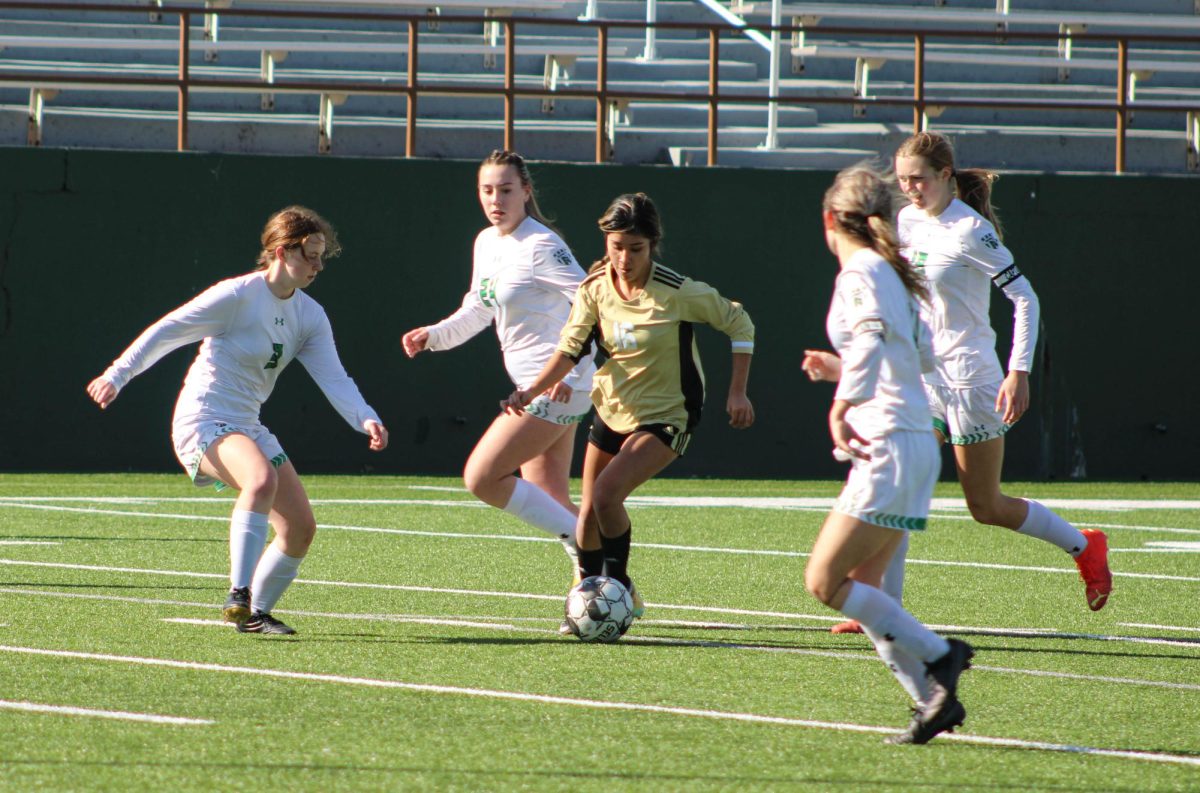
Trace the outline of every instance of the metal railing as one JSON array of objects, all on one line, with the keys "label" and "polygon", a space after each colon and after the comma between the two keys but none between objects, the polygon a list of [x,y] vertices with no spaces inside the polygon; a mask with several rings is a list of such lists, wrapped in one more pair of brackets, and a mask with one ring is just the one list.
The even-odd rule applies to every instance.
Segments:
[{"label": "metal railing", "polygon": [[[273,82],[195,77],[188,72],[192,46],[204,47],[204,42],[191,42],[191,16],[207,12],[205,6],[153,5],[155,13],[178,18],[178,69],[176,78],[73,74],[69,78],[43,71],[6,71],[0,74],[0,85],[37,86],[41,84],[64,84],[105,88],[133,87],[177,93],[177,149],[188,150],[189,93],[194,90],[242,92],[321,94],[321,124],[331,123],[332,104],[327,97],[353,95],[386,95],[407,97],[406,156],[413,157],[417,146],[419,100],[423,96],[501,97],[504,103],[504,148],[515,149],[515,105],[518,98],[593,100],[595,104],[595,162],[611,160],[611,109],[616,103],[641,100],[675,102],[702,101],[707,104],[707,163],[718,163],[718,106],[723,103],[804,105],[911,106],[914,132],[924,129],[929,107],[1055,110],[1079,110],[1111,113],[1115,116],[1116,174],[1126,171],[1126,145],[1130,116],[1134,111],[1187,113],[1189,132],[1195,125],[1197,108],[1180,102],[1129,100],[1129,51],[1131,43],[1149,42],[1199,44],[1200,36],[1075,34],[1075,40],[1117,42],[1116,89],[1112,100],[1052,100],[1033,98],[929,97],[926,92],[925,55],[927,39],[995,39],[996,31],[928,31],[912,29],[866,29],[850,27],[820,27],[820,34],[911,37],[913,48],[913,97],[855,97],[797,93],[773,97],[721,92],[718,74],[721,36],[744,35],[746,29],[718,23],[647,22],[592,19],[568,19],[456,15],[441,18],[443,22],[497,23],[503,30],[504,72],[502,88],[481,83],[422,85],[419,69],[419,29],[430,17],[410,14],[286,9],[224,8],[220,14],[230,16],[347,20],[407,26],[407,78],[404,86],[342,80]],[[705,31],[708,41],[708,83],[706,92],[615,90],[608,85],[609,41],[613,30],[649,28]],[[594,29],[596,37],[597,72],[594,88],[517,87],[514,50],[518,27],[528,24]],[[54,3],[53,10],[128,13],[139,7],[127,5]],[[802,27],[773,25],[755,27],[763,35],[797,33]],[[46,3],[0,1],[0,9],[48,9]],[[1007,38],[1059,40],[1059,33],[1006,34]],[[1189,136],[1189,148],[1200,144]]]}]

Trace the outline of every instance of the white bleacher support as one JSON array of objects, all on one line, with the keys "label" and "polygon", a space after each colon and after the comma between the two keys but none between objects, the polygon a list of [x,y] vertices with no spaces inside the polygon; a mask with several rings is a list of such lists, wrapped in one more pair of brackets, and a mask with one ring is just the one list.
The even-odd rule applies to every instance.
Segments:
[{"label": "white bleacher support", "polygon": [[58,96],[59,90],[33,87],[30,91],[27,131],[27,144],[31,146],[40,146],[42,142],[42,129],[44,102]]},{"label": "white bleacher support", "polygon": [[608,158],[611,159],[615,151],[616,130],[621,121],[622,114],[626,115],[624,124],[629,124],[629,117],[628,113],[629,99],[608,100],[607,106],[606,133],[608,141]]},{"label": "white bleacher support", "polygon": [[149,3],[150,11],[148,16],[151,23],[158,23],[162,21],[162,14],[161,12],[162,0],[150,0]]},{"label": "white bleacher support", "polygon": [[[546,55],[543,79],[543,86],[550,91],[556,91],[560,81],[564,84],[569,83],[570,73],[578,58],[572,55],[561,56],[553,55]],[[543,98],[541,109],[544,114],[553,113],[555,105],[554,97]]]},{"label": "white bleacher support", "polygon": [[[587,0],[584,13],[578,18],[582,21],[586,21],[595,20],[597,13],[597,0]],[[1198,4],[1200,4],[1200,0],[1196,0]]]},{"label": "white bleacher support", "polygon": [[1187,168],[1191,171],[1200,170],[1200,110],[1187,111],[1186,120],[1187,160]]},{"label": "white bleacher support", "polygon": [[930,121],[940,117],[944,112],[946,108],[942,105],[925,105],[922,117],[922,130],[929,130],[931,126]]},{"label": "white bleacher support", "polygon": [[[769,96],[767,133],[764,148],[771,150],[778,148],[778,105],[780,70],[780,58],[781,36],[779,30],[772,30],[770,37],[771,49],[769,60],[769,81],[768,90]],[[771,24],[774,29],[782,24],[781,0],[772,0]]]},{"label": "white bleacher support", "polygon": [[[868,98],[870,70],[881,68],[887,62],[886,58],[876,58],[856,57],[854,94],[855,98]],[[853,116],[857,118],[866,117],[866,105],[856,104],[853,107]]]},{"label": "white bleacher support", "polygon": [[[275,79],[275,65],[286,60],[289,52],[281,50],[262,50],[261,55],[261,68],[260,75],[263,82],[274,85]],[[275,98],[273,93],[262,93],[260,106],[262,110],[273,110],[275,105]]]},{"label": "white bleacher support", "polygon": [[[204,28],[203,41],[215,43],[219,41],[219,17],[215,10],[222,8],[228,8],[232,6],[232,0],[205,0]],[[218,57],[217,51],[212,49],[205,49],[204,58],[206,62],[216,61]]]},{"label": "white bleacher support", "polygon": [[318,153],[325,154],[332,152],[334,107],[343,104],[347,95],[339,94],[321,93],[320,98],[318,124]]},{"label": "white bleacher support", "polygon": [[642,60],[647,61],[651,61],[655,59],[656,55],[656,29],[650,26],[657,21],[657,13],[656,0],[646,0],[646,21],[648,25],[645,30],[645,42]]}]

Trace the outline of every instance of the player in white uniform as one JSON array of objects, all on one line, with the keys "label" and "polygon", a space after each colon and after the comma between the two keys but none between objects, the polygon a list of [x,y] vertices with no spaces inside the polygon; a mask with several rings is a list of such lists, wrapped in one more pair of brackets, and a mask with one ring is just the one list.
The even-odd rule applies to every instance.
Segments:
[{"label": "player in white uniform", "polygon": [[923,397],[921,370],[933,365],[928,332],[921,318],[917,299],[925,297],[925,284],[900,254],[892,223],[895,195],[890,182],[866,164],[841,171],[824,197],[823,216],[827,245],[842,266],[827,321],[827,331],[840,359],[840,378],[828,421],[836,452],[852,461],[852,470],[814,545],[806,571],[806,587],[819,600],[861,623],[882,657],[918,704],[908,729],[888,739],[890,743],[926,743],[936,735],[963,723],[966,713],[957,696],[957,680],[974,653],[966,642],[939,637],[903,609],[899,601],[865,581],[878,580],[909,531],[924,529],[939,466],[936,442],[929,430],[931,413]]},{"label": "player in white uniform", "polygon": [[[1039,303],[1029,281],[1014,264],[1011,252],[1005,247],[989,197],[995,174],[981,169],[956,170],[950,141],[937,133],[925,132],[910,137],[897,152],[895,163],[899,184],[912,202],[899,212],[899,233],[905,255],[929,281],[931,298],[925,309],[932,332],[937,369],[924,377],[938,439],[952,444],[959,479],[971,514],[980,523],[1005,527],[1055,545],[1073,557],[1084,582],[1087,605],[1094,611],[1104,606],[1111,591],[1106,535],[1097,529],[1077,529],[1037,501],[1010,497],[1000,491],[1005,434],[1029,407],[1029,379],[1037,337]],[[1002,289],[1015,306],[1013,345],[1005,376],[995,351],[995,334],[988,319],[992,284]],[[903,567],[899,562],[888,571],[885,589],[900,598]],[[835,626],[834,632],[853,632],[852,623]]]},{"label": "player in white uniform", "polygon": [[[330,224],[309,209],[293,206],[272,215],[263,231],[258,270],[217,283],[145,330],[100,377],[88,384],[87,393],[103,410],[130,380],[179,347],[201,341],[199,352],[187,375],[175,407],[172,436],[176,456],[197,487],[211,483],[239,490],[230,525],[231,590],[222,612],[242,632],[290,634],[295,631],[269,613],[293,579],[314,538],[316,525],[308,497],[293,465],[274,435],[259,422],[259,411],[286,365],[298,358],[345,421],[369,436],[371,450],[386,448],[388,432],[341,365],[326,312],[303,291],[324,268],[324,261],[340,250]],[[264,553],[269,524],[275,526],[276,538]]]},{"label": "player in white uniform", "polygon": [[[530,174],[522,157],[514,152],[494,151],[481,165],[478,174],[478,196],[490,224],[476,237],[471,283],[458,311],[438,323],[406,332],[401,342],[409,358],[425,350],[438,351],[456,348],[494,323],[508,374],[519,389],[533,381],[556,348],[562,326],[569,315],[576,291],[585,274],[560,236],[547,226],[536,203]],[[477,443],[464,468],[464,484],[478,499],[507,512],[561,540],[577,572],[574,535],[578,510],[569,497],[569,477],[576,427],[591,409],[590,393],[595,366],[591,354],[581,359],[562,383],[537,397],[523,415],[499,414]]]}]

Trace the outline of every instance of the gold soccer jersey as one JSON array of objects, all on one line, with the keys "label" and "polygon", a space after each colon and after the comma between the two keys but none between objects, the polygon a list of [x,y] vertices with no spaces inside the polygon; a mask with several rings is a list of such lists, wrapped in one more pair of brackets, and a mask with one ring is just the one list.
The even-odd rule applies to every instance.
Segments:
[{"label": "gold soccer jersey", "polygon": [[704,377],[693,333],[693,323],[703,322],[731,337],[734,353],[753,354],[755,328],[741,304],[722,297],[715,289],[654,262],[643,292],[627,301],[616,291],[608,263],[581,282],[571,314],[561,333],[558,351],[576,360],[589,352],[590,341],[596,341],[610,356],[593,378],[592,400],[601,419],[615,432],[627,433],[644,424],[664,423],[686,432],[698,423],[704,398]]}]

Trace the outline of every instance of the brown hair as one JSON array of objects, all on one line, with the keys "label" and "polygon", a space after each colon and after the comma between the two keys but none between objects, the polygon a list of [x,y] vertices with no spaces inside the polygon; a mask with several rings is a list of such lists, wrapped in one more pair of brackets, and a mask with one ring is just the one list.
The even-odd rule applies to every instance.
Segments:
[{"label": "brown hair", "polygon": [[959,170],[955,169],[955,157],[952,145],[946,137],[935,132],[923,131],[908,138],[896,152],[896,157],[922,157],[937,172],[949,167],[957,195],[961,200],[991,223],[999,237],[1003,237],[1001,224],[991,203],[991,185],[1000,176],[994,171],[975,168]]},{"label": "brown hair", "polygon": [[886,260],[896,272],[908,292],[922,300],[928,300],[928,290],[923,279],[901,253],[893,221],[900,198],[892,175],[869,163],[865,162],[841,170],[824,195],[823,209],[833,214],[836,231],[864,243]]},{"label": "brown hair", "polygon": [[301,246],[308,237],[314,234],[323,234],[326,245],[322,259],[328,259],[337,256],[341,250],[335,229],[327,221],[314,211],[302,206],[294,205],[278,211],[269,218],[261,235],[261,249],[257,261],[259,270],[266,269],[274,258],[276,247],[291,248]]},{"label": "brown hair", "polygon": [[531,174],[524,158],[515,151],[498,149],[493,151],[480,163],[480,169],[488,165],[511,166],[516,168],[521,185],[530,189],[529,199],[525,203],[525,213],[539,222],[561,237],[561,234],[543,214],[538,204]]},{"label": "brown hair", "polygon": [[[654,203],[644,192],[619,195],[611,204],[598,221],[598,226],[603,233],[628,233],[646,237],[650,242],[650,254],[652,258],[657,254],[660,243],[664,235],[661,219]],[[603,266],[607,260],[606,256],[592,265],[590,271],[594,271]]]}]

